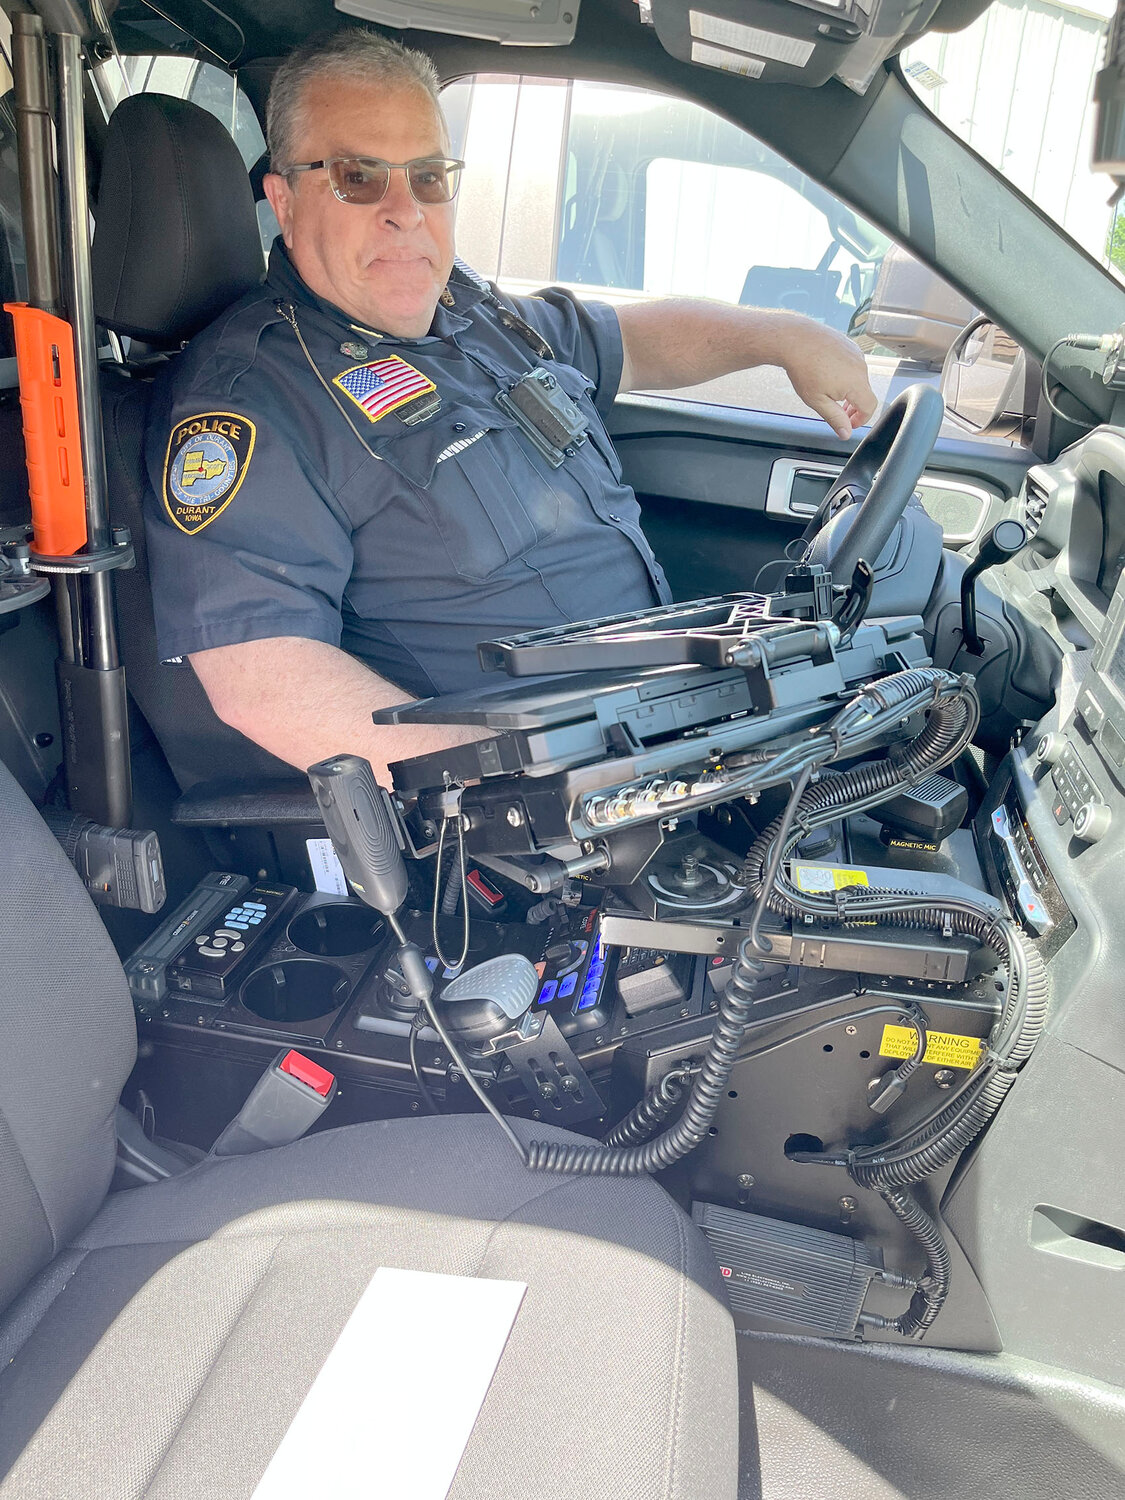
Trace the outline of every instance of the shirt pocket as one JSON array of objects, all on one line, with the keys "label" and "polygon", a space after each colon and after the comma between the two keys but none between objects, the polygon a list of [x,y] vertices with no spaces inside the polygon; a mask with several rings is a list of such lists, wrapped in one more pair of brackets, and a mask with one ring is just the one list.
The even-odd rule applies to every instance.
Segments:
[{"label": "shirt pocket", "polygon": [[417,489],[455,574],[468,582],[484,583],[555,534],[559,523],[559,497],[553,485],[528,457],[514,427],[506,424],[501,413],[477,410],[450,413],[442,423],[428,426],[426,431],[399,435],[379,447],[378,453]]}]

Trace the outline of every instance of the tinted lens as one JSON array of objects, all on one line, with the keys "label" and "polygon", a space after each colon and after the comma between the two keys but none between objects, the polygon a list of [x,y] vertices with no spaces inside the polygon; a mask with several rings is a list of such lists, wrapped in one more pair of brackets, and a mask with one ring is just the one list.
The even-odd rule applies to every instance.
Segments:
[{"label": "tinted lens", "polygon": [[424,204],[449,202],[455,195],[459,184],[460,166],[449,161],[440,159],[413,161],[408,168],[410,188],[415,200]]},{"label": "tinted lens", "polygon": [[330,169],[332,185],[338,197],[349,203],[361,205],[377,203],[386,195],[389,182],[389,168],[385,165],[370,160],[351,159],[334,161]]}]

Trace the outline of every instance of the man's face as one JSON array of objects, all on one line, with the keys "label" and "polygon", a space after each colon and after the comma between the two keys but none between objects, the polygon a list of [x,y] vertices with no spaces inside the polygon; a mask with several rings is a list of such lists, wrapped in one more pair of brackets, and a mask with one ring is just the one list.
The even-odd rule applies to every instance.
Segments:
[{"label": "man's face", "polygon": [[[421,205],[412,198],[404,171],[392,171],[387,195],[377,204],[361,206],[340,202],[333,193],[326,169],[296,175],[291,181],[271,173],[263,183],[296,269],[311,289],[346,312],[357,324],[399,337],[417,338],[426,334],[453,263],[453,204]],[[302,121],[295,145],[297,162],[355,156],[376,157],[396,164],[424,157],[446,157],[449,153],[443,119],[423,90],[315,78],[306,86]]]}]

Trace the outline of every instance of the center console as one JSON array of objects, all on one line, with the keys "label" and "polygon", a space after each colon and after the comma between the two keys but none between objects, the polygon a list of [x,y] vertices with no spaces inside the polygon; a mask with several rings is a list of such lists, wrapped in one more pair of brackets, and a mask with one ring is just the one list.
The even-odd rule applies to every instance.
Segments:
[{"label": "center console", "polygon": [[[220,873],[208,878],[127,965],[143,1025],[138,1085],[159,1102],[161,1130],[207,1148],[281,1044],[299,1045],[340,1082],[327,1124],[487,1102],[504,1115],[560,1126],[589,1140],[566,1170],[624,1171],[659,1167],[683,1200],[726,1208],[745,1236],[735,1257],[751,1322],[805,1331],[837,1316],[799,1288],[769,1312],[747,1247],[766,1241],[781,1258],[799,1256],[802,1227],[826,1236],[824,1252],[846,1256],[861,1239],[878,1248],[879,1271],[841,1336],[909,1336],[946,1303],[943,1264],[919,1230],[954,1159],[927,1149],[912,1209],[878,1189],[880,1151],[911,1154],[937,1138],[999,1059],[989,1044],[1019,1017],[1009,918],[1015,911],[1033,943],[1065,941],[1069,917],[1013,789],[981,807],[976,842],[961,828],[968,793],[942,772],[974,734],[976,702],[969,682],[929,665],[917,619],[864,622],[855,595],[810,569],[795,570],[782,597],[736,595],[486,645],[481,655],[509,673],[494,693],[392,709],[397,722],[458,721],[491,729],[491,739],[396,766],[394,790],[360,785],[345,756],[311,769],[312,782],[352,888],[377,906]],[[462,1005],[472,972],[506,954],[533,977],[516,1010],[479,996]],[[962,1313],[946,1312],[943,1324],[958,1347],[995,1347],[988,1319],[969,1313],[974,1280],[964,1267]],[[564,1149],[543,1141],[527,1157],[548,1168]],[[208,1059],[186,1094],[184,1053]],[[906,1285],[916,1290],[910,1316],[891,1316]]]}]

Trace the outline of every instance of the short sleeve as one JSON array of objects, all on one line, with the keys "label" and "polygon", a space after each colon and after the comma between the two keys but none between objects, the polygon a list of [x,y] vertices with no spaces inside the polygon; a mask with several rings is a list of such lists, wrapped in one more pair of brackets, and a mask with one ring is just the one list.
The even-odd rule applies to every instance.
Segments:
[{"label": "short sleeve", "polygon": [[145,521],[158,650],[163,661],[196,651],[280,636],[296,636],[338,645],[341,637],[341,605],[353,564],[351,529],[323,477],[268,413],[229,394],[210,402],[194,388],[185,399],[156,399],[146,438],[148,481]]},{"label": "short sleeve", "polygon": [[558,360],[579,369],[596,384],[595,404],[602,415],[607,415],[618,392],[623,368],[623,345],[616,311],[610,304],[596,301],[581,301],[564,288],[554,287],[543,290],[535,296],[512,299],[520,315],[550,343]]}]

